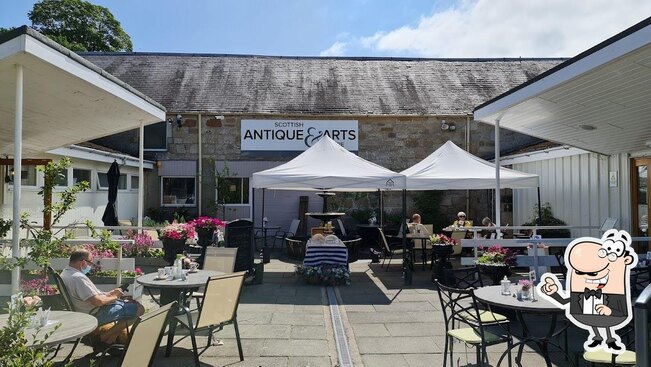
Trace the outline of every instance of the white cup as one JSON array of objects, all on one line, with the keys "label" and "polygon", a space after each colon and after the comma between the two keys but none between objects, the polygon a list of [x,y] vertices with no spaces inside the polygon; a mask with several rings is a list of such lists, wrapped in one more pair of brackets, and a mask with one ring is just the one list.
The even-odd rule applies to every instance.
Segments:
[{"label": "white cup", "polygon": [[191,262],[190,265],[190,272],[196,272],[198,268],[198,265],[200,265],[196,262]]},{"label": "white cup", "polygon": [[158,278],[161,279],[166,277],[166,269],[164,268],[159,268],[158,271]]}]

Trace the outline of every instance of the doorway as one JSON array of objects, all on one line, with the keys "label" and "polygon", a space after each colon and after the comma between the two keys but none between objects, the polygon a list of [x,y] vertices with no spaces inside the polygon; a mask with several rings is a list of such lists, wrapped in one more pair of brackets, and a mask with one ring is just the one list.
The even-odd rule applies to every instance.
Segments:
[{"label": "doorway", "polygon": [[632,217],[632,222],[631,231],[634,236],[648,236],[649,200],[649,188],[651,185],[651,177],[649,174],[649,169],[651,166],[651,157],[645,157],[643,158],[636,158],[632,159],[631,175]]}]

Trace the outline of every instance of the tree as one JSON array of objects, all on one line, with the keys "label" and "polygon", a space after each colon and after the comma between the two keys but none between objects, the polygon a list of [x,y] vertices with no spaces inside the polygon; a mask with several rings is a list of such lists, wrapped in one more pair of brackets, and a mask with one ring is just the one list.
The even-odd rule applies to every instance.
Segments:
[{"label": "tree", "polygon": [[34,29],[73,51],[107,51],[111,52],[124,51],[132,51],[132,43],[129,36],[107,8],[81,0],[43,0],[36,3],[28,15]]}]

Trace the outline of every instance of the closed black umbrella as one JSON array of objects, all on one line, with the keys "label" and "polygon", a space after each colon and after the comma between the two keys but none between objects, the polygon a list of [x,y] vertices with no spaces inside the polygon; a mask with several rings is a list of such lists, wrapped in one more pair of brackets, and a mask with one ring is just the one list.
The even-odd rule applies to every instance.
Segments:
[{"label": "closed black umbrella", "polygon": [[102,220],[105,226],[118,226],[118,221],[116,207],[117,194],[118,188],[118,184],[120,176],[120,172],[118,164],[115,160],[110,167],[107,173],[108,185],[108,203],[102,218]]}]

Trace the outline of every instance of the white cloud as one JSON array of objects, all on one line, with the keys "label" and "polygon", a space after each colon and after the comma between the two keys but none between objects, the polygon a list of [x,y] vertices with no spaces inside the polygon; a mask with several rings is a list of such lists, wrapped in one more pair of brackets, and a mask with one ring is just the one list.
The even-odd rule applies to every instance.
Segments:
[{"label": "white cloud", "polygon": [[[377,33],[356,41],[360,46],[387,54],[398,55],[412,55],[430,57],[571,57],[618,33],[649,16],[651,12],[651,0],[525,0],[465,0],[455,7],[421,18],[415,26],[405,26],[392,30]],[[336,42],[329,50],[335,48]]]},{"label": "white cloud", "polygon": [[345,54],[347,47],[347,43],[337,41],[328,48],[320,53],[320,56],[342,56]]}]

